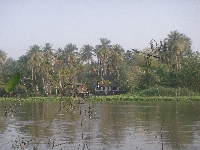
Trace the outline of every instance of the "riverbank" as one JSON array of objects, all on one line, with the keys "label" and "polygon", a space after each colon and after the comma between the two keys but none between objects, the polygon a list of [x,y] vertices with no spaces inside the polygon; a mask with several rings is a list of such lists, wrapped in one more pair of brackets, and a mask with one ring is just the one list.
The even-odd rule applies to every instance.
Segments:
[{"label": "riverbank", "polygon": [[200,96],[189,96],[191,97],[187,96],[142,96],[134,95],[122,94],[124,95],[119,95],[103,96],[95,96],[85,99],[88,101],[184,101],[191,100],[196,101],[200,100]]},{"label": "riverbank", "polygon": [[[83,99],[86,101],[190,101],[188,100],[196,101],[200,101],[200,96],[143,96],[127,94],[120,94],[122,95],[117,95],[99,96],[93,96]],[[71,100],[78,100],[83,98],[64,97],[36,97],[22,98],[14,97],[6,98],[2,97],[1,99],[0,97],[0,101],[18,101],[16,102],[25,101],[57,101],[64,100],[62,101]]]}]

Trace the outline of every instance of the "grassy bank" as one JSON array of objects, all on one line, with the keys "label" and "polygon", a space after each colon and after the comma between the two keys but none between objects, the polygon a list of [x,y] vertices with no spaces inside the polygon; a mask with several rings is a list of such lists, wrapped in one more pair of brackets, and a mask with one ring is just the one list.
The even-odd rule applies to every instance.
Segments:
[{"label": "grassy bank", "polygon": [[67,100],[71,100],[76,99],[78,98],[68,97],[61,97],[63,98],[59,97],[30,97],[26,98],[12,97],[6,98],[2,97],[1,96],[0,101],[19,101],[17,102],[22,101],[52,101]]},{"label": "grassy bank", "polygon": [[[185,96],[141,96],[137,95],[123,94],[124,95],[119,95],[101,96],[92,96],[88,98],[85,99],[85,101],[189,101],[190,99],[194,101],[200,101],[200,96],[189,96],[191,97]],[[0,101],[24,101],[57,101],[61,100],[61,98],[59,97],[31,97],[29,98],[20,98],[22,99],[16,98],[0,98]],[[77,98],[67,97],[63,98],[62,99],[63,100],[77,100]]]},{"label": "grassy bank", "polygon": [[[200,94],[199,92],[195,92],[187,89],[180,88],[174,89],[175,88],[157,87],[153,87],[151,88],[139,91],[136,91],[132,94],[129,93],[125,94],[116,95],[100,96],[92,96],[88,98],[84,99],[87,101],[161,101],[159,100],[168,101],[186,101],[192,99],[190,100],[196,101],[200,100]],[[55,97],[35,97],[21,98],[17,97],[13,98],[3,98],[5,97],[0,98],[0,100],[9,101],[48,101],[67,100],[76,100],[80,98],[66,97],[57,97],[53,96]]]},{"label": "grassy bank", "polygon": [[147,89],[139,91],[134,92],[134,95],[145,96],[167,96],[171,97],[178,96],[200,96],[200,93],[198,92],[193,91],[188,89],[182,88],[178,87],[180,88],[163,87],[157,86],[159,87],[154,87]]},{"label": "grassy bank", "polygon": [[95,96],[85,99],[88,101],[162,101],[160,100],[165,101],[186,101],[190,99],[194,101],[195,99],[195,101],[200,100],[200,96],[193,96],[187,97],[189,96],[174,96],[176,97],[172,96],[146,96],[130,95],[125,94],[123,95],[101,96]]},{"label": "grassy bank", "polygon": [[113,95],[107,96],[94,96],[87,99],[87,100],[94,101],[116,101],[114,100],[121,101],[158,101],[163,100],[168,101],[187,100],[200,100],[200,94],[199,92],[195,92],[188,89],[181,88],[177,88],[161,87],[154,87],[147,89],[133,92],[132,94],[128,93],[130,94]]}]

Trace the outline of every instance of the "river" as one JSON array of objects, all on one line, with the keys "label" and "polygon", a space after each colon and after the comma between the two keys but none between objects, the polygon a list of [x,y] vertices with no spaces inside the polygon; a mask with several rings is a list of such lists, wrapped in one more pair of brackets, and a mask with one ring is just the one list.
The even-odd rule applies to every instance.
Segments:
[{"label": "river", "polygon": [[[85,102],[74,102],[70,103],[66,101],[20,102],[9,102],[1,101],[0,106],[1,110],[0,115],[0,149],[6,150],[15,149],[39,149],[43,150],[50,149],[58,150],[63,149],[72,150],[76,149],[85,150],[156,150],[186,149],[190,150],[200,149],[200,122],[195,113],[194,109],[188,101],[136,101]],[[200,113],[198,101],[193,103],[199,114]]]}]

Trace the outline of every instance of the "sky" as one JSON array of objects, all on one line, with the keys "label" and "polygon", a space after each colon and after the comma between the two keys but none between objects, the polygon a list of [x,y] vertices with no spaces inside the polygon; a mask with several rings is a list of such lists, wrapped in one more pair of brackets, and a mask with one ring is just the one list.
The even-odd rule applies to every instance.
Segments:
[{"label": "sky", "polygon": [[117,0],[0,0],[0,49],[7,53],[7,57],[11,57],[16,60],[21,56],[26,54],[27,50],[33,45],[45,46],[45,43],[51,43],[54,49],[63,48],[70,43],[75,44],[79,49],[88,44],[94,47],[100,44],[100,38],[106,38],[111,41],[111,45],[116,44],[120,44],[125,50],[136,49],[141,50],[150,46],[151,39],[158,41],[165,39],[170,32],[176,30],[191,38],[193,51],[200,51],[200,0]]}]

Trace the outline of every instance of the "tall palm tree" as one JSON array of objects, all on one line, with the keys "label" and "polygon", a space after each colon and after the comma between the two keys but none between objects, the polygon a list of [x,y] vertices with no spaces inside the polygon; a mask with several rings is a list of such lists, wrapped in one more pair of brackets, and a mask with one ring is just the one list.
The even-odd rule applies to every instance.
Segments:
[{"label": "tall palm tree", "polygon": [[0,50],[0,64],[1,70],[3,65],[4,64],[5,64],[7,56],[7,54],[2,50]]},{"label": "tall palm tree", "polygon": [[95,48],[95,52],[98,59],[99,65],[99,67],[98,72],[100,68],[101,72],[102,79],[103,81],[103,75],[107,73],[107,65],[110,55],[111,49],[111,45],[108,45],[112,42],[106,38],[102,38],[100,39],[101,45],[97,45]]},{"label": "tall palm tree", "polygon": [[[29,69],[28,63],[29,59],[30,58],[26,55],[21,55],[23,56],[20,56],[16,63],[16,65],[17,63],[16,68],[20,73],[23,78],[30,77],[30,72],[28,69]],[[30,79],[32,78],[28,78]]]},{"label": "tall palm tree", "polygon": [[111,55],[112,53],[111,58],[111,63],[113,67],[114,67],[116,72],[117,72],[117,76],[119,77],[120,76],[118,68],[119,62],[123,60],[124,56],[123,58],[124,54],[124,49],[119,45],[117,44],[112,46],[112,50]]},{"label": "tall palm tree", "polygon": [[80,54],[75,51],[79,49],[74,44],[70,43],[71,44],[66,45],[63,51],[62,50],[62,54],[60,60],[61,60],[63,64],[63,68],[60,73],[62,78],[62,82],[65,83],[70,83],[68,82],[72,83],[77,82],[77,76],[78,72],[79,72],[83,69],[80,69]]},{"label": "tall palm tree", "polygon": [[43,48],[43,56],[44,60],[42,64],[41,71],[43,72],[42,75],[43,88],[46,95],[51,94],[53,88],[55,87],[57,92],[57,86],[56,81],[55,79],[57,75],[56,76],[55,69],[58,69],[54,67],[57,62],[58,56],[58,52],[54,53],[54,49],[52,49],[52,44],[48,43],[47,42]]},{"label": "tall palm tree", "polygon": [[168,49],[165,51],[168,51],[168,57],[172,57],[170,58],[173,64],[175,65],[176,69],[179,69],[180,67],[180,60],[181,56],[182,56],[185,54],[189,52],[187,51],[191,51],[191,47],[192,43],[190,38],[185,35],[180,33],[177,31],[171,31],[169,35],[168,36],[168,42],[167,40]]},{"label": "tall palm tree", "polygon": [[61,89],[62,88],[62,84],[61,75],[62,69],[64,69],[62,55],[64,53],[63,49],[59,47],[56,52],[55,55],[55,63],[54,67],[56,72],[58,73],[58,83],[57,88],[59,89],[60,88]]},{"label": "tall palm tree", "polygon": [[48,43],[46,43],[44,48],[43,46],[43,56],[46,61],[51,65],[53,65],[55,62],[54,63],[55,59],[55,58],[52,47],[52,44]]},{"label": "tall palm tree", "polygon": [[27,55],[29,58],[28,62],[28,66],[31,70],[32,74],[32,77],[31,78],[33,82],[35,85],[35,91],[38,91],[38,88],[37,77],[36,77],[38,72],[39,72],[41,65],[41,64],[43,61],[43,57],[39,46],[38,45],[35,45],[31,46],[27,53]]},{"label": "tall palm tree", "polygon": [[17,72],[20,72],[21,80],[21,82],[22,80],[21,85],[26,88],[27,91],[31,90],[33,85],[33,81],[31,75],[32,75],[32,71],[33,71],[29,65],[31,63],[29,62],[30,56],[28,58],[28,55],[23,55],[21,56],[20,56],[18,60],[16,62],[16,68]]},{"label": "tall palm tree", "polygon": [[74,51],[79,49],[74,44],[70,43],[71,44],[66,45],[63,52],[63,59],[66,61],[64,61],[66,65],[69,65],[67,66],[72,67],[74,65],[78,55],[78,54],[79,53]]},{"label": "tall palm tree", "polygon": [[[32,80],[34,80],[34,75],[38,70],[41,64],[41,62],[43,59],[41,51],[39,46],[38,45],[35,45],[31,46],[27,53],[28,59],[29,57],[28,64],[32,71]],[[35,78],[36,80],[36,76],[35,74]]]},{"label": "tall palm tree", "polygon": [[44,48],[43,46],[43,51],[47,51],[52,49],[52,44],[48,43],[46,43]]},{"label": "tall palm tree", "polygon": [[92,61],[92,57],[94,54],[93,55],[94,48],[88,44],[89,45],[85,45],[82,47],[80,53],[81,51],[80,56],[81,54],[81,60],[84,62],[88,62],[89,65],[89,61]]}]

